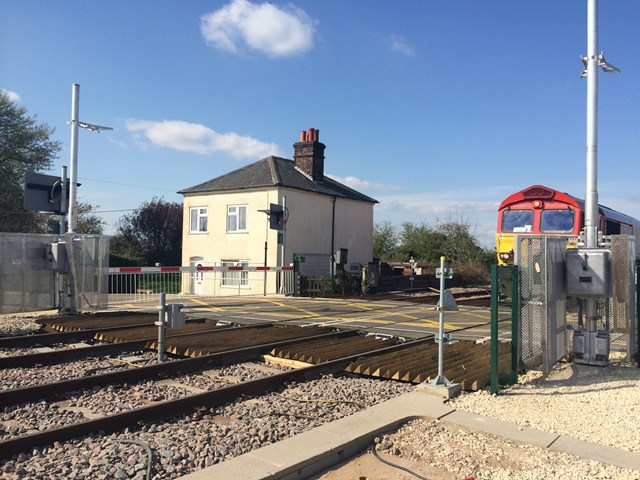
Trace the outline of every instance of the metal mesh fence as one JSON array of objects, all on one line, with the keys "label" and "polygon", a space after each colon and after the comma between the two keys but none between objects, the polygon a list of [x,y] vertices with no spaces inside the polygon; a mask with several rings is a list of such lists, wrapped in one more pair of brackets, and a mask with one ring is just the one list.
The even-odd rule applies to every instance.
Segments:
[{"label": "metal mesh fence", "polygon": [[566,353],[566,333],[565,314],[566,306],[564,282],[564,258],[568,237],[537,236],[531,235],[517,235],[515,243],[515,263],[519,266],[520,278],[520,315],[521,319],[520,332],[521,341],[519,357],[523,367],[527,369],[540,369],[546,372]]},{"label": "metal mesh fence", "polygon": [[76,309],[81,310],[91,308],[105,308],[108,303],[108,272],[109,250],[109,237],[105,236],[93,235],[65,234],[65,240],[69,264],[69,269],[72,276],[73,289],[75,295]]},{"label": "metal mesh fence", "polygon": [[544,299],[545,295],[543,282],[542,269],[544,265],[543,244],[543,237],[526,237],[518,236],[516,243],[516,256],[515,263],[519,266],[520,282],[520,312],[521,316],[520,329],[521,340],[519,357],[525,369],[538,369],[543,363],[543,347],[542,343],[543,331]]},{"label": "metal mesh fence", "polygon": [[0,313],[21,312],[54,309],[57,304],[55,272],[47,267],[46,260],[46,245],[57,240],[55,235],[36,234],[2,233],[0,237]]},{"label": "metal mesh fence", "polygon": [[[573,349],[573,332],[584,326],[585,300],[566,296],[566,250],[569,237],[517,235],[515,245],[515,261],[520,270],[520,283],[521,349],[519,356],[522,366],[528,369],[540,369],[548,373],[557,361]],[[612,291],[612,297],[597,300],[597,315],[601,320],[596,329],[609,332],[611,351],[626,352],[627,361],[634,357],[637,349],[636,287],[635,238],[625,235],[610,236]]]},{"label": "metal mesh fence", "polygon": [[[610,351],[615,352],[625,352],[626,360],[631,360],[637,349],[636,308],[636,283],[637,269],[635,263],[635,239],[627,235],[615,235],[610,237],[612,289],[612,296],[607,299],[597,300],[597,314],[601,321],[596,327],[600,330],[604,330],[610,332]],[[572,297],[567,297],[567,324],[571,333],[584,325],[585,300]],[[573,348],[573,336],[568,334],[566,343],[569,350]]]}]

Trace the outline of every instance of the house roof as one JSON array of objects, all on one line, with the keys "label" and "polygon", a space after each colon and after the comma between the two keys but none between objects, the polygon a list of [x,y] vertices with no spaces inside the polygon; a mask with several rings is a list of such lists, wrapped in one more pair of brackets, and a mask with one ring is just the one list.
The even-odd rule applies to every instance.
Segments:
[{"label": "house roof", "polygon": [[320,181],[314,181],[295,167],[295,161],[273,156],[271,156],[208,181],[179,191],[183,195],[211,193],[217,193],[232,190],[239,190],[256,189],[272,187],[282,187],[293,188],[326,195],[335,196],[372,203],[378,203],[376,200],[346,186],[326,176]]}]

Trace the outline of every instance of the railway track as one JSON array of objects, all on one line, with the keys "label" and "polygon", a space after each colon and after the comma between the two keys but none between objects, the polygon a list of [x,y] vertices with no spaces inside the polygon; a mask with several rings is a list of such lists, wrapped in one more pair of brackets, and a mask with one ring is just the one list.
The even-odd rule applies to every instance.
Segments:
[{"label": "railway track", "polygon": [[[357,410],[408,390],[410,383],[429,379],[420,361],[435,364],[432,353],[424,353],[434,346],[432,336],[400,344],[396,338],[382,340],[351,330],[338,330],[328,327],[300,327],[266,323],[244,327],[191,321],[183,330],[167,331],[166,350],[173,355],[170,361],[104,373],[97,373],[0,391],[0,437],[0,475],[20,459],[38,469],[43,462],[57,463],[56,457],[75,447],[82,454],[85,444],[95,445],[114,437],[126,442],[132,438],[149,443],[156,452],[158,478],[172,478],[177,461],[163,445],[171,440],[157,440],[159,431],[189,431],[197,422],[200,433],[188,434],[200,442],[182,441],[191,445],[182,454],[185,473],[225,459]],[[149,359],[155,346],[157,327],[148,324],[158,317],[150,314],[143,322],[131,315],[124,324],[115,325],[113,316],[109,320],[111,326],[87,324],[79,328],[71,318],[65,322],[56,321],[55,332],[1,340],[0,347],[59,344],[82,337],[87,342],[111,342],[78,348],[0,358],[0,373],[49,365],[63,372],[78,358],[100,359],[107,355],[144,350]],[[295,368],[257,376],[245,362],[260,359],[267,355]],[[467,357],[481,363],[480,356],[468,355],[466,343],[456,354],[459,370],[468,371]],[[340,402],[333,408],[317,406],[337,398]],[[31,477],[34,471],[27,469],[15,478]],[[405,382],[384,382],[379,379],[393,379]],[[171,449],[184,451],[177,442]],[[243,372],[228,376],[227,370]],[[233,431],[224,427],[229,423],[234,425]],[[36,418],[31,424],[22,418]],[[334,386],[342,381],[349,387]],[[114,411],[123,403],[123,411]],[[234,432],[244,432],[239,438]]]},{"label": "railway track", "polygon": [[[242,396],[254,396],[279,388],[285,383],[300,382],[323,375],[342,372],[352,362],[364,354],[373,355],[407,347],[403,345],[386,346],[389,341],[367,339],[357,336],[366,344],[366,348],[355,348],[355,353],[320,363],[254,380],[160,402],[119,413],[0,441],[0,457],[6,458],[34,447],[62,441],[97,432],[111,433],[145,422],[152,422],[188,413],[197,408],[209,408],[225,403]],[[150,377],[163,378],[195,370],[256,357],[259,353],[300,340],[299,338],[228,350],[216,354],[212,354],[118,372],[0,392],[0,406],[7,407],[25,402],[32,403],[53,398],[64,393],[97,386],[136,382]],[[329,337],[338,338],[343,336],[356,338],[354,332],[324,332],[318,335],[308,336],[318,340]],[[356,342],[352,341],[346,347],[353,352]]]}]

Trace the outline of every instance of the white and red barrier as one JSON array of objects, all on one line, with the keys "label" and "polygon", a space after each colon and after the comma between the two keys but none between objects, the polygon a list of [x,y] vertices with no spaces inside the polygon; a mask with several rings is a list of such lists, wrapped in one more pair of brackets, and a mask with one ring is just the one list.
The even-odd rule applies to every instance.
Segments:
[{"label": "white and red barrier", "polygon": [[293,266],[276,267],[262,266],[162,266],[158,267],[111,267],[107,270],[109,274],[126,273],[158,273],[181,272],[187,272],[191,273],[198,272],[212,272],[247,271],[293,271]]}]

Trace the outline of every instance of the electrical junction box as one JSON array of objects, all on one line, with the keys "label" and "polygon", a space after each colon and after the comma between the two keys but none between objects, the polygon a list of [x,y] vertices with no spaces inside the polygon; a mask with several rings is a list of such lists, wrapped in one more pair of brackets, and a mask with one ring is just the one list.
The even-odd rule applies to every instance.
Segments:
[{"label": "electrical junction box", "polygon": [[46,245],[45,259],[47,268],[55,271],[59,273],[68,273],[68,263],[66,245],[64,242],[58,242],[56,243],[51,243]]},{"label": "electrical junction box", "polygon": [[605,249],[573,249],[567,251],[566,258],[566,292],[567,296],[585,297],[610,297],[612,291],[611,268],[611,254],[609,250]]},{"label": "electrical junction box", "polygon": [[168,328],[181,328],[185,327],[186,323],[186,318],[185,313],[181,312],[181,309],[185,306],[182,304],[168,304]]}]

